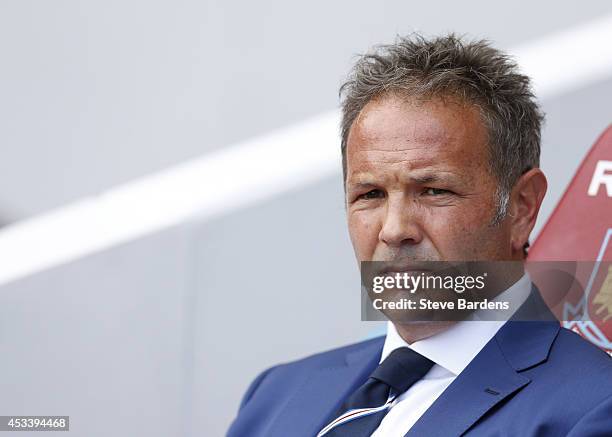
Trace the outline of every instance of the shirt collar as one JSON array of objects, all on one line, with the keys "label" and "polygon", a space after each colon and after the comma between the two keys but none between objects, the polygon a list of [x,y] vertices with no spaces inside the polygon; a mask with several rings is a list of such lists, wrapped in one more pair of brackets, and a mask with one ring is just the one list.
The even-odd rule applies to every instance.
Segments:
[{"label": "shirt collar", "polygon": [[[446,330],[428,338],[409,344],[399,335],[393,323],[389,321],[387,327],[387,333],[380,361],[381,362],[394,350],[401,347],[408,347],[431,360],[436,364],[456,376],[463,370],[504,324],[505,320],[483,320],[483,313],[476,312],[467,320],[456,323]],[[521,278],[506,290],[498,295],[493,301],[500,300],[510,301],[510,307],[516,309],[526,300],[531,290],[531,279],[526,271]],[[436,371],[436,365],[430,373],[440,373],[441,368]]]}]

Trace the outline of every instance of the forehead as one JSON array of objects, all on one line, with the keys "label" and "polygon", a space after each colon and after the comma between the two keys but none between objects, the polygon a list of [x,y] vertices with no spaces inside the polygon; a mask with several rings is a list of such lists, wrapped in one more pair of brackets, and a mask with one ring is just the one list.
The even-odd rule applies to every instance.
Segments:
[{"label": "forehead", "polygon": [[349,177],[356,172],[376,169],[385,170],[396,165],[407,169],[428,166],[452,168],[469,172],[488,163],[487,132],[477,107],[452,100],[435,99],[422,102],[393,96],[387,96],[370,102],[366,105],[351,127],[347,143],[347,168]]}]

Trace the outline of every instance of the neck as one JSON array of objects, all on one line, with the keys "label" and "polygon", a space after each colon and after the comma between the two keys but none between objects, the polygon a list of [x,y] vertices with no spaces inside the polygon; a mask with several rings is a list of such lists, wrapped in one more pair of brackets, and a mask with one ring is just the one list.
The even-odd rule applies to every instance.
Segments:
[{"label": "neck", "polygon": [[419,341],[445,331],[457,322],[449,321],[437,321],[435,322],[408,322],[404,323],[394,322],[394,325],[399,335],[409,344]]}]

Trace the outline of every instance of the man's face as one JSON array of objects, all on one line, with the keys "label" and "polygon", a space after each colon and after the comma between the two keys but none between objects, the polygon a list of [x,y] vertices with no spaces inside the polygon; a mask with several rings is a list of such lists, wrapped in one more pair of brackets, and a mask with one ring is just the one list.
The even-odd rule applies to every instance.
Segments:
[{"label": "man's face", "polygon": [[349,232],[358,261],[429,260],[459,261],[511,259],[511,240],[509,226],[504,222],[494,227],[491,223],[496,211],[495,194],[498,182],[490,170],[486,131],[476,107],[438,99],[420,103],[391,95],[369,102],[353,124],[347,142],[347,169],[346,196]]}]

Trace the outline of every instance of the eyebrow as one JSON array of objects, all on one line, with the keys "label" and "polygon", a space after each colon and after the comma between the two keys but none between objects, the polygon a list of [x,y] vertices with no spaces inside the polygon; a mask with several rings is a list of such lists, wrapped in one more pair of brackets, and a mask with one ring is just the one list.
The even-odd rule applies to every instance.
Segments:
[{"label": "eyebrow", "polygon": [[443,181],[447,181],[450,179],[448,178],[443,178],[436,174],[425,174],[427,175],[417,176],[413,176],[409,177],[410,180],[416,184],[420,185],[424,185],[438,182]]},{"label": "eyebrow", "polygon": [[[441,182],[454,182],[458,179],[454,176],[442,176],[439,174],[431,173],[421,175],[409,176],[408,178],[410,182],[419,185],[424,185]],[[370,175],[358,175],[349,179],[347,185],[356,188],[366,188],[378,185],[374,177]]]}]

